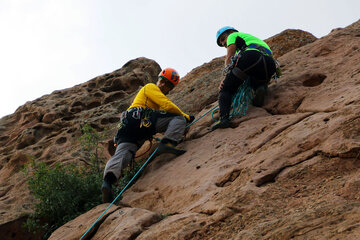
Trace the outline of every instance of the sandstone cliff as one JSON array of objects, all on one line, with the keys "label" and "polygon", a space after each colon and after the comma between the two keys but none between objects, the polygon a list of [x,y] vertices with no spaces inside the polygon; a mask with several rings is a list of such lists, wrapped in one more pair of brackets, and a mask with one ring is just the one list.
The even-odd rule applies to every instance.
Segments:
[{"label": "sandstone cliff", "polygon": [[[148,166],[139,180],[124,193],[122,203],[127,206],[112,206],[102,220],[93,230],[91,239],[322,239],[358,239],[360,235],[359,221],[360,217],[359,173],[360,145],[359,126],[360,106],[360,21],[346,28],[334,30],[327,36],[317,40],[302,31],[286,31],[267,41],[279,57],[283,70],[283,77],[276,83],[271,83],[264,108],[250,107],[246,117],[234,119],[234,128],[209,132],[208,128],[212,123],[211,116],[206,116],[190,128],[182,147],[188,152],[177,158],[167,155],[159,157]],[[115,72],[98,77],[86,83],[45,96],[22,106],[13,114],[1,119],[0,138],[1,143],[0,196],[1,231],[9,238],[18,232],[19,239],[27,239],[16,226],[22,220],[21,215],[31,210],[33,200],[27,189],[24,178],[19,171],[31,155],[50,164],[57,162],[70,162],[83,163],[77,139],[80,135],[80,125],[86,120],[99,131],[108,131],[107,155],[111,154],[111,139],[120,112],[125,109],[139,86],[155,80],[160,68],[155,62],[141,57],[130,62]],[[188,74],[170,96],[183,110],[199,116],[216,104],[218,84],[221,78],[223,58],[218,58],[195,69]],[[79,239],[108,205],[103,204],[71,221],[54,232],[50,239]],[[297,33],[297,37],[287,37]]]}]

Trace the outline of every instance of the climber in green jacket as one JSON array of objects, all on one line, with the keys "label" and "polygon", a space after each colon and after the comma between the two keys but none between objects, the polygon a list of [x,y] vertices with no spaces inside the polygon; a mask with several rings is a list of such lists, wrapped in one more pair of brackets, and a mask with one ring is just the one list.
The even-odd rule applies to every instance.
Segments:
[{"label": "climber in green jacket", "polygon": [[194,116],[191,116],[183,112],[166,96],[180,81],[180,77],[176,70],[172,68],[165,68],[159,74],[157,84],[149,83],[140,89],[138,93],[129,108],[121,114],[121,121],[116,135],[114,139],[116,146],[115,154],[110,158],[105,167],[104,174],[104,180],[101,188],[102,192],[103,202],[111,202],[113,198],[111,187],[121,176],[122,169],[129,165],[129,164],[134,157],[136,152],[143,144],[146,140],[150,138],[156,133],[165,132],[157,150],[156,154],[169,153],[180,155],[187,151],[175,148],[178,143],[182,140],[186,125],[194,120]]},{"label": "climber in green jacket", "polygon": [[275,61],[272,56],[272,52],[268,45],[265,42],[258,38],[249,34],[239,32],[233,27],[226,26],[218,30],[216,35],[216,39],[218,46],[227,48],[227,54],[225,60],[225,70],[226,76],[220,84],[219,89],[220,89],[219,96],[220,120],[212,126],[212,130],[219,128],[226,128],[230,127],[230,118],[229,120],[232,98],[236,93],[238,88],[245,80],[249,79],[251,87],[255,90],[255,96],[253,100],[253,105],[259,107],[263,106],[268,83],[276,71],[276,66]]}]

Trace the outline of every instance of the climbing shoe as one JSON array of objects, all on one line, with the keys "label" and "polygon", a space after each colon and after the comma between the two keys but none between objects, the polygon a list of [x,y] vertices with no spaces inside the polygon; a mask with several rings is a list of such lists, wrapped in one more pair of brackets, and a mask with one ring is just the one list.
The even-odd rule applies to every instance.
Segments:
[{"label": "climbing shoe", "polygon": [[157,155],[159,155],[165,153],[169,153],[174,154],[178,156],[183,154],[187,151],[185,150],[175,148],[175,145],[170,143],[171,142],[166,143],[160,142],[159,146],[158,147]]},{"label": "climbing shoe", "polygon": [[108,173],[107,173],[105,177],[101,188],[102,194],[102,199],[103,203],[110,203],[113,201],[112,186],[112,182],[113,184],[116,180],[116,178],[114,174],[110,172]]},{"label": "climbing shoe", "polygon": [[255,95],[253,101],[253,106],[260,107],[264,106],[265,96],[267,92],[267,87],[266,85],[262,85],[258,87],[255,91]]},{"label": "climbing shoe", "polygon": [[102,195],[102,199],[103,203],[111,203],[113,200],[113,196],[111,188],[111,184],[106,181],[103,181],[102,188],[101,186]]},{"label": "climbing shoe", "polygon": [[222,128],[229,128],[230,126],[230,120],[228,118],[224,118],[222,119],[217,122],[211,127],[211,131],[214,131],[215,129]]}]

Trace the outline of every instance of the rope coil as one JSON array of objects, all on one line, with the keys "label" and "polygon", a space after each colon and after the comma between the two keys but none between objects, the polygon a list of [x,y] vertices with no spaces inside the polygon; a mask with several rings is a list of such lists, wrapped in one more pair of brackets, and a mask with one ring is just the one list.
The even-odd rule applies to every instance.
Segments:
[{"label": "rope coil", "polygon": [[[248,78],[238,89],[237,93],[233,96],[232,103],[231,108],[232,106],[232,111],[230,115],[230,118],[232,118],[239,115],[241,116],[245,116],[249,107],[249,106],[252,102],[254,97],[254,92],[250,85],[250,81]],[[214,116],[214,113],[219,109],[217,104],[217,106],[212,112],[212,120],[217,121]]]}]

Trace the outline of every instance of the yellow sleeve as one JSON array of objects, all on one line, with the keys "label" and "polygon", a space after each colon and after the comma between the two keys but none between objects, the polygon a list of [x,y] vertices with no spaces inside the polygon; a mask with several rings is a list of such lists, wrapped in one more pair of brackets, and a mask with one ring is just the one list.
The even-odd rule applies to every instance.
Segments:
[{"label": "yellow sleeve", "polygon": [[159,110],[163,110],[167,112],[176,114],[181,115],[190,120],[190,118],[188,114],[186,114],[179,109],[170,99],[163,94],[157,85],[153,84],[147,84],[146,86],[145,93],[146,97],[147,97],[153,102],[159,106]]}]

